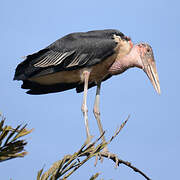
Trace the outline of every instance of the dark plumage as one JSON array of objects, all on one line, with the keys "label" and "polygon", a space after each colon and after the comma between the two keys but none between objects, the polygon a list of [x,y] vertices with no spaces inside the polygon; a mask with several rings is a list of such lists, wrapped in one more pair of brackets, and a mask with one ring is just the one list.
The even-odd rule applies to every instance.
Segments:
[{"label": "dark plumage", "polygon": [[[114,54],[114,50],[118,43],[114,39],[114,35],[120,36],[123,40],[128,38],[124,34],[117,30],[99,30],[95,31],[91,31],[83,33],[75,33],[69,34],[56,41],[47,47],[43,49],[36,53],[27,56],[25,60],[17,66],[14,78],[14,80],[22,80],[23,82],[22,89],[31,89],[26,93],[31,94],[42,94],[62,91],[74,88],[76,88],[77,92],[83,92],[83,82],[72,82],[68,83],[64,82],[49,84],[41,84],[28,80],[31,78],[42,76],[58,72],[65,71],[70,71],[86,67],[90,67],[97,64],[101,62],[110,56]],[[95,86],[95,82],[90,82],[89,88]],[[102,80],[106,79],[111,76],[109,75]]]}]

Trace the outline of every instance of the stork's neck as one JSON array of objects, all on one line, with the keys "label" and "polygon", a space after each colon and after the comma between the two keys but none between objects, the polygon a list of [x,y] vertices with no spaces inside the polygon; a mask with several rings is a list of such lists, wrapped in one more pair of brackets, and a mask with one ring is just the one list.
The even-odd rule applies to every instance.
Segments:
[{"label": "stork's neck", "polygon": [[135,45],[130,52],[130,53],[119,59],[118,56],[115,61],[110,68],[109,71],[112,75],[120,74],[124,72],[126,70],[132,67],[136,67],[141,68],[143,67],[142,62],[140,56],[139,49],[137,45]]}]

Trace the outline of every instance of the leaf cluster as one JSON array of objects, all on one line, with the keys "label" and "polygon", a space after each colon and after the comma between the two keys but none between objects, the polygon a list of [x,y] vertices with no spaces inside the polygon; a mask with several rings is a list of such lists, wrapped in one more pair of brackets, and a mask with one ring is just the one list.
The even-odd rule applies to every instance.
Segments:
[{"label": "leaf cluster", "polygon": [[4,125],[5,119],[3,116],[2,119],[0,123],[0,162],[8,160],[19,157],[23,157],[28,153],[24,150],[24,146],[28,143],[25,140],[21,139],[23,137],[32,132],[32,128],[31,130],[27,130],[26,127],[26,125],[22,126],[23,125],[19,125],[15,128],[10,127],[12,126]]}]

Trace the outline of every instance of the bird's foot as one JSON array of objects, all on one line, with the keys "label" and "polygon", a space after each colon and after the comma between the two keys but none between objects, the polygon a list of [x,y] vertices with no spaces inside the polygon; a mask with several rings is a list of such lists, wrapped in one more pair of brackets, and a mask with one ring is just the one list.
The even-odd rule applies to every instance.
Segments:
[{"label": "bird's foot", "polygon": [[108,148],[106,145],[102,150],[102,152],[99,152],[96,156],[96,158],[94,166],[98,165],[97,164],[97,161],[100,160],[102,164],[103,162],[103,155],[107,153],[109,153]]},{"label": "bird's foot", "polygon": [[105,148],[101,151],[103,152],[99,152],[96,156],[95,164],[94,164],[96,167],[98,160],[100,160],[102,164],[103,160],[103,158],[106,157],[108,157],[109,160],[111,158],[112,160],[112,158],[115,159],[116,164],[115,167],[116,169],[119,163],[119,160],[117,155],[110,152],[109,153],[108,149],[106,145]]}]

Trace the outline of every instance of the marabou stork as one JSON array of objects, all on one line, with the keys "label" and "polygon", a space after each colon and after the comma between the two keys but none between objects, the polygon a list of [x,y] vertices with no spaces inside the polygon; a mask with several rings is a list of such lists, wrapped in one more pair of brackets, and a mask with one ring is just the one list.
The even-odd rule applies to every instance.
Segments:
[{"label": "marabou stork", "polygon": [[[14,80],[23,80],[22,89],[29,89],[26,93],[37,95],[64,91],[75,88],[77,93],[84,91],[82,110],[84,116],[86,129],[87,139],[90,140],[90,135],[88,123],[87,109],[87,105],[86,101],[88,88],[95,86],[97,86],[94,108],[94,114],[101,134],[103,133],[103,129],[100,120],[99,102],[101,82],[106,80],[115,75],[120,74],[129,68],[134,67],[142,68],[149,78],[156,91],[160,94],[160,86],[152,49],[147,43],[141,43],[134,45],[129,37],[126,36],[118,30],[109,29],[105,30],[98,30],[85,32],[81,32],[69,34],[59,39],[47,47],[33,54],[27,56],[25,60],[17,66],[14,78]],[[104,135],[103,137],[102,141],[105,141]]]}]

